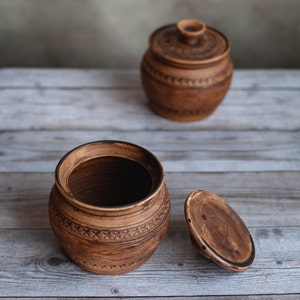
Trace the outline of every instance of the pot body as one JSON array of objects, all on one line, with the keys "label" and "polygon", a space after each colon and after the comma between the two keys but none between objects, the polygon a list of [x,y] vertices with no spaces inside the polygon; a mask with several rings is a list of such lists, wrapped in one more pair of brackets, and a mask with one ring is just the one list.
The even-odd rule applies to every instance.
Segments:
[{"label": "pot body", "polygon": [[193,121],[200,120],[209,116],[214,112],[225,96],[230,86],[233,69],[233,64],[229,54],[218,61],[191,68],[183,66],[173,66],[155,57],[149,48],[143,58],[141,66],[141,76],[143,88],[148,99],[150,108],[156,113],[168,119],[179,121]]},{"label": "pot body", "polygon": [[[170,216],[170,204],[168,191],[164,182],[162,169],[158,161],[150,152],[138,146],[122,142],[110,141],[85,145],[72,151],[61,160],[56,170],[56,181],[49,198],[49,218],[54,233],[58,241],[71,260],[84,269],[94,273],[112,275],[128,272],[137,268],[148,260],[161,241],[167,230]],[[86,190],[93,190],[94,184],[89,183],[95,181],[97,185],[104,185],[102,191],[97,188],[97,193],[106,194],[107,189],[117,189],[123,179],[130,174],[126,174],[128,168],[130,173],[135,173],[133,180],[144,176],[135,169],[140,167],[145,170],[151,178],[136,182],[136,187],[149,184],[147,192],[140,192],[129,195],[135,201],[119,199],[127,196],[122,194],[135,186],[134,182],[128,183],[131,187],[120,187],[121,192],[111,197],[115,203],[96,202],[90,199],[95,197]],[[116,176],[123,172],[124,178],[116,181],[113,186],[109,186],[115,179],[109,179],[109,182],[97,179],[103,174],[103,178],[111,175]],[[109,163],[97,162],[100,157],[109,158]],[[124,164],[119,162],[118,159],[126,160],[126,169]],[[138,167],[130,165],[133,161]],[[115,164],[112,172],[110,166]],[[109,198],[109,194],[105,195]]]}]

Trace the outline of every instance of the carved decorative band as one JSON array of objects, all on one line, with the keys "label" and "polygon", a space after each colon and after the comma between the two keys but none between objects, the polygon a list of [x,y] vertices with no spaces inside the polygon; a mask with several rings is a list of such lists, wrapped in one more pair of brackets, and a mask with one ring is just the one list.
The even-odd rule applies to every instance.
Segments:
[{"label": "carved decorative band", "polygon": [[76,257],[75,257],[71,259],[75,261],[74,262],[80,265],[83,265],[94,270],[103,271],[111,271],[116,270],[116,271],[124,269],[124,270],[136,268],[147,260],[148,260],[152,253],[146,257],[143,257],[143,258],[133,262],[120,264],[112,264],[110,265],[106,264],[92,263],[84,260],[84,261]]},{"label": "carved decorative band", "polygon": [[225,80],[226,79],[231,77],[232,72],[232,68],[230,65],[226,65],[224,69],[219,73],[215,76],[211,77],[199,78],[185,78],[177,77],[172,75],[166,74],[156,69],[148,62],[147,57],[143,61],[142,67],[143,71],[155,80],[171,86],[179,87],[184,88],[206,88],[216,84]]},{"label": "carved decorative band", "polygon": [[169,201],[165,201],[161,209],[158,213],[156,217],[149,222],[141,225],[123,230],[99,230],[95,228],[91,228],[83,226],[73,221],[64,215],[60,209],[56,206],[52,199],[50,202],[50,208],[52,211],[54,217],[58,222],[62,226],[67,230],[90,239],[99,240],[115,241],[124,240],[129,240],[148,233],[164,222],[167,217],[169,213],[170,205]]}]

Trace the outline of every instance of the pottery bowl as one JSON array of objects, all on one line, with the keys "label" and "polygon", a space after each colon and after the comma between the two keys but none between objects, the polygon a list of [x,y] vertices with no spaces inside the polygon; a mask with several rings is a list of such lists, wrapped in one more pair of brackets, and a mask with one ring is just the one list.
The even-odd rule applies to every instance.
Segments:
[{"label": "pottery bowl", "polygon": [[55,182],[49,198],[49,218],[54,234],[65,252],[71,260],[84,269],[94,273],[111,275],[124,273],[135,269],[147,261],[159,244],[166,232],[169,223],[170,213],[170,204],[168,191],[164,182],[164,174],[162,166],[158,160],[151,152],[137,145],[119,141],[99,141],[83,145],[70,151],[61,159],[56,168],[55,175]]}]

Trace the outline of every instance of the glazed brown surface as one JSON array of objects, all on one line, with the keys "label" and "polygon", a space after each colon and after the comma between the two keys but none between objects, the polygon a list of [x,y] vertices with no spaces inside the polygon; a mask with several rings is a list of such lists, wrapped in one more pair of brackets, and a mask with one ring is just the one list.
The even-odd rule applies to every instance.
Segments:
[{"label": "glazed brown surface", "polygon": [[170,211],[170,204],[168,192],[163,179],[163,170],[158,160],[148,151],[138,146],[124,142],[116,141],[100,141],[81,146],[71,151],[61,159],[56,168],[56,183],[51,192],[49,200],[49,215],[51,226],[58,241],[71,260],[84,269],[94,273],[112,275],[125,273],[135,269],[147,261],[157,247],[164,236],[169,225]]},{"label": "glazed brown surface", "polygon": [[244,271],[250,267],[254,258],[254,245],[252,239],[248,230],[244,223],[232,208],[221,198],[216,195],[206,191],[195,191],[188,196],[185,205],[185,212],[186,218],[192,237],[192,241],[201,254],[217,263],[224,268],[236,271]]},{"label": "glazed brown surface", "polygon": [[225,36],[213,28],[207,27],[203,23],[196,20],[183,20],[175,24],[163,27],[158,29],[151,35],[149,48],[144,55],[141,65],[141,77],[144,90],[148,99],[150,108],[156,113],[166,118],[178,121],[193,121],[200,120],[207,117],[213,113],[224,98],[230,86],[233,69],[233,65],[229,54],[230,46]]}]

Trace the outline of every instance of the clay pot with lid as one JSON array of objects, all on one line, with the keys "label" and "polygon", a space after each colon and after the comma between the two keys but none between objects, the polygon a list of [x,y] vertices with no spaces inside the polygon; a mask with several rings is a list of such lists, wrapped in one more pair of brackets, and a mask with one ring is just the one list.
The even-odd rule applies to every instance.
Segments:
[{"label": "clay pot with lid", "polygon": [[120,141],[100,141],[83,145],[67,153],[58,163],[55,173],[55,183],[52,189],[49,200],[49,219],[54,233],[58,241],[71,260],[84,269],[90,272],[109,275],[120,274],[136,269],[148,260],[166,233],[170,217],[170,204],[168,191],[164,182],[164,173],[161,164],[153,154],[140,146]]},{"label": "clay pot with lid", "polygon": [[149,102],[150,108],[156,113],[166,118],[177,121],[193,121],[200,120],[209,116],[214,112],[225,96],[230,86],[233,69],[233,64],[229,54],[230,50],[230,45],[226,37],[220,32],[212,28],[197,20],[183,20],[175,24],[165,26],[158,29],[151,34],[149,41],[149,47],[144,56],[141,65],[141,77],[144,90]]}]

